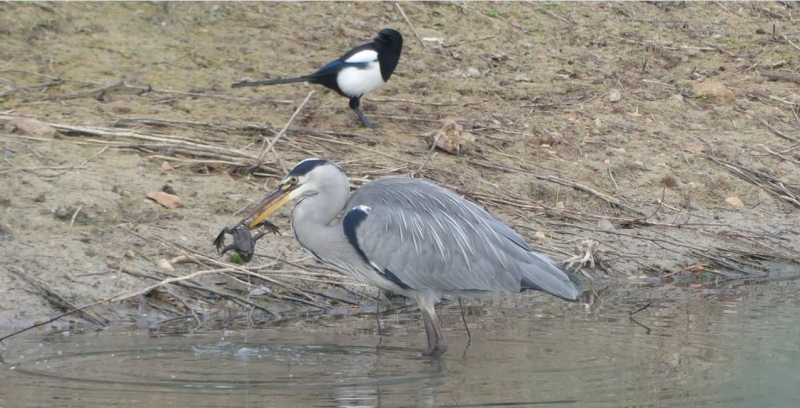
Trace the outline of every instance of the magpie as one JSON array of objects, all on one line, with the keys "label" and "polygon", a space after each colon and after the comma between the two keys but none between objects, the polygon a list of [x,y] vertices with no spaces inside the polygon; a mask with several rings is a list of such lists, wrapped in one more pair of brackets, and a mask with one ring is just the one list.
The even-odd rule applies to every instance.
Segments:
[{"label": "magpie", "polygon": [[403,37],[397,30],[387,28],[380,31],[373,42],[364,44],[354,48],[336,60],[332,61],[312,74],[293,78],[285,78],[256,81],[243,81],[232,85],[233,88],[252,86],[281,84],[301,82],[308,82],[322,85],[350,99],[349,105],[359,117],[365,127],[376,128],[376,124],[369,122],[360,109],[360,100],[363,95],[381,88],[389,80],[397,65],[401,54],[403,43]]}]

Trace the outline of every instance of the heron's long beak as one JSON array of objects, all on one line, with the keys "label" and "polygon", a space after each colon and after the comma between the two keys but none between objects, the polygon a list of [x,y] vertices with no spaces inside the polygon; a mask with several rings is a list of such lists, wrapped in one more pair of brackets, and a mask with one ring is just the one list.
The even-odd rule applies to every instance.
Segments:
[{"label": "heron's long beak", "polygon": [[256,217],[249,224],[250,229],[254,228],[265,219],[276,211],[286,203],[294,198],[294,194],[291,193],[296,190],[288,185],[281,184],[277,189],[262,200],[245,219]]}]

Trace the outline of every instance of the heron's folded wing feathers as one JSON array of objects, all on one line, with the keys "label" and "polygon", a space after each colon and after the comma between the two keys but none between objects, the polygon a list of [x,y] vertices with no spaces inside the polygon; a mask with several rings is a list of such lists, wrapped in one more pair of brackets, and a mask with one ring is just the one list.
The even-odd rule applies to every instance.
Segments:
[{"label": "heron's folded wing feathers", "polygon": [[543,256],[534,253],[521,237],[495,217],[450,191],[420,180],[399,178],[387,178],[370,183],[357,190],[348,204],[348,208],[363,205],[370,207],[369,216],[357,227],[358,242],[371,263],[389,271],[411,288],[418,289],[426,288],[447,291],[481,290],[500,291],[518,291],[525,286],[544,290],[562,297],[574,298],[574,288],[568,276]]}]

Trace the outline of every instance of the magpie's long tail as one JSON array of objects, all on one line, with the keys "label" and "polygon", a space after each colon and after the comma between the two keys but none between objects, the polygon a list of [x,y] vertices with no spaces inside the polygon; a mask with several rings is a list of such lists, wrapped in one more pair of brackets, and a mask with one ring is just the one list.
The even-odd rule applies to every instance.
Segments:
[{"label": "magpie's long tail", "polygon": [[233,84],[231,88],[248,87],[253,86],[270,85],[292,83],[311,81],[317,78],[311,74],[306,76],[297,77],[293,78],[283,78],[267,80],[255,81],[244,81]]}]

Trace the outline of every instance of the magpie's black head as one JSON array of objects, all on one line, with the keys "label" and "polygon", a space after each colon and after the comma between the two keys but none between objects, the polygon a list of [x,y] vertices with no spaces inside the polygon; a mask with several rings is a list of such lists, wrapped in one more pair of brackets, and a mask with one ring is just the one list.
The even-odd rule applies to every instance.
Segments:
[{"label": "magpie's black head", "polygon": [[391,49],[399,56],[401,50],[403,45],[403,38],[401,34],[396,30],[387,28],[380,31],[374,39],[375,42],[385,46]]},{"label": "magpie's black head", "polygon": [[399,32],[393,29],[387,28],[380,31],[374,39],[380,65],[381,74],[384,81],[388,81],[397,65],[399,61],[403,44],[403,37]]}]

